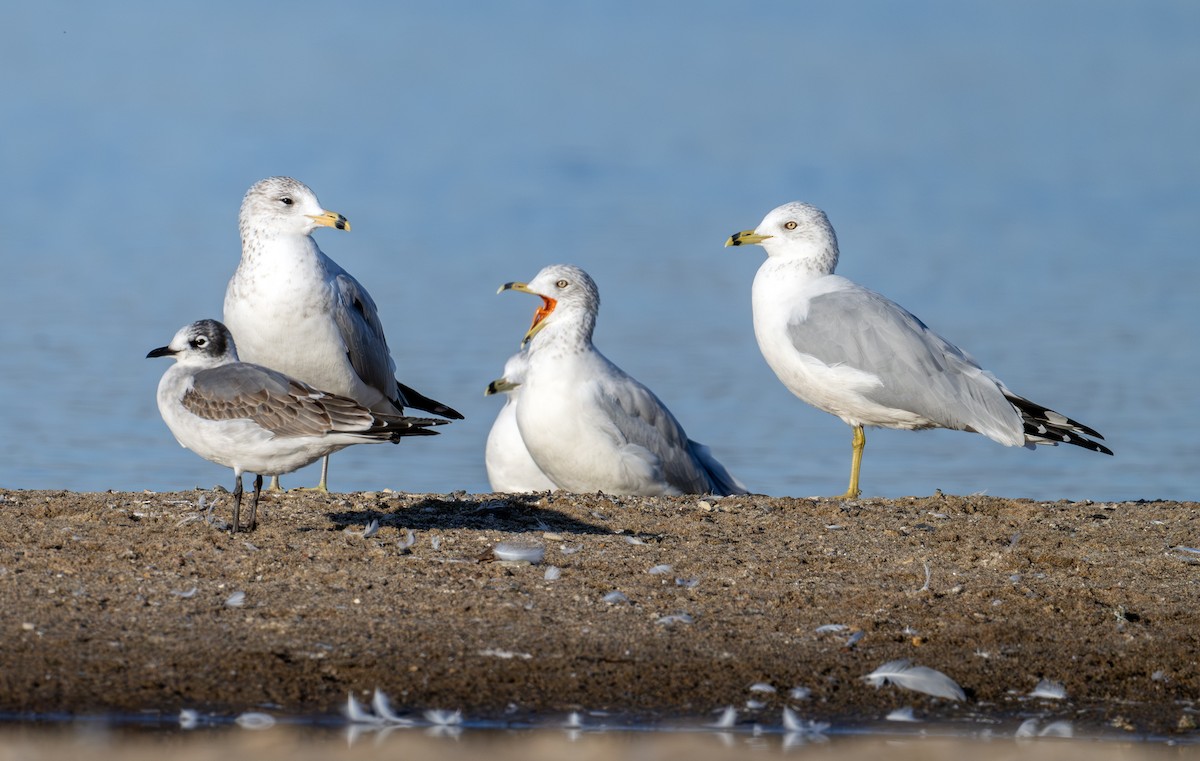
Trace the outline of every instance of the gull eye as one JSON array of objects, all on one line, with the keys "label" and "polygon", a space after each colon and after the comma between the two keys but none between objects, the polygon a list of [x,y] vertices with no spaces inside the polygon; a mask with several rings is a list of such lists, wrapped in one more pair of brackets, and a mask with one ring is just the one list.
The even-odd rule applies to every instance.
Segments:
[{"label": "gull eye", "polygon": [[196,348],[203,348],[207,346],[209,341],[205,336],[200,336],[192,340],[191,345]]},{"label": "gull eye", "polygon": [[294,200],[291,197],[285,196],[279,200],[285,205],[290,206],[294,204]]},{"label": "gull eye", "polygon": [[784,224],[784,228],[788,230],[793,230],[797,228],[798,224],[795,220],[790,220]]},{"label": "gull eye", "polygon": [[564,279],[561,279],[556,282],[556,286],[560,289],[566,288],[569,284],[568,280]]}]

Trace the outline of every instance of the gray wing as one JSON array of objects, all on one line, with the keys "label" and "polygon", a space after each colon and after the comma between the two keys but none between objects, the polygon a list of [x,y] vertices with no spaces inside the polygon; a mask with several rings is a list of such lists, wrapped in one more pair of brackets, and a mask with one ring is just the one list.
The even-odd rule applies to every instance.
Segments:
[{"label": "gray wing", "polygon": [[334,296],[334,317],[347,352],[347,356],[357,374],[364,383],[376,389],[399,406],[395,376],[395,367],[384,334],[375,303],[364,287],[354,278],[329,260],[327,264],[335,275],[333,280]]},{"label": "gray wing", "polygon": [[792,346],[830,366],[844,365],[877,376],[883,385],[863,392],[866,398],[880,405],[916,413],[946,428],[995,433],[1006,438],[1021,437],[1021,417],[1005,397],[1003,385],[983,369],[969,355],[928,328],[921,320],[880,294],[850,283],[850,287],[812,297],[805,319],[795,319],[787,326]]},{"label": "gray wing", "polygon": [[626,441],[644,447],[659,458],[667,482],[686,493],[722,493],[714,479],[694,453],[684,430],[674,416],[653,392],[606,360],[613,371],[597,378],[602,401],[614,413],[609,416],[615,428]]},{"label": "gray wing", "polygon": [[354,278],[326,257],[326,265],[330,272],[335,274],[333,285],[335,292],[334,316],[352,366],[364,383],[380,391],[401,413],[406,406],[455,419],[462,419],[464,415],[444,404],[427,397],[395,379],[395,365],[386,341],[375,303],[364,287]]},{"label": "gray wing", "polygon": [[371,428],[376,419],[370,411],[350,399],[322,392],[271,369],[247,363],[235,363],[200,371],[194,376],[193,385],[183,396],[182,405],[194,414],[207,420],[250,420],[279,437],[322,436],[332,432],[364,432]]}]

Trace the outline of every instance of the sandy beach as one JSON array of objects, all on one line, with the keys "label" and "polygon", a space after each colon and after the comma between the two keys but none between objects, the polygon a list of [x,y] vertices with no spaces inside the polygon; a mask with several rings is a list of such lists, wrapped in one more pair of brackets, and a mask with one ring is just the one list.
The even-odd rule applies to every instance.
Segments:
[{"label": "sandy beach", "polygon": [[[91,493],[0,490],[0,605],[4,611],[0,681],[0,710],[11,716],[198,711],[225,715],[260,709],[279,715],[337,715],[351,693],[366,701],[380,687],[398,710],[451,709],[477,719],[556,717],[575,711],[602,711],[637,722],[712,721],[723,706],[737,706],[741,720],[777,724],[784,705],[809,721],[874,722],[907,705],[923,721],[1012,722],[1028,716],[1071,721],[1078,732],[1196,739],[1200,693],[1200,553],[1200,511],[1194,502],[1047,503],[986,497],[824,500],[741,497],[624,498],[599,495],[513,495],[294,492],[264,497],[258,530],[233,536],[223,529],[233,502],[227,492],[199,490],[175,493]],[[965,700],[939,698],[862,679],[882,664],[899,659],[941,671],[963,689]],[[498,559],[501,543],[544,553],[537,563]],[[1030,696],[1041,685],[1061,685],[1063,698]]]}]

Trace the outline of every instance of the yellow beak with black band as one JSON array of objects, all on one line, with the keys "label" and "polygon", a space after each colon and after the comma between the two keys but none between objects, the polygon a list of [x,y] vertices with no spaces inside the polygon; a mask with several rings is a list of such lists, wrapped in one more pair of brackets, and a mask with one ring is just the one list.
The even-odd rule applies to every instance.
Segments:
[{"label": "yellow beak with black band", "polygon": [[774,236],[758,234],[753,230],[747,230],[735,233],[729,237],[725,244],[726,247],[756,244]]},{"label": "yellow beak with black band", "polygon": [[517,291],[535,295],[542,299],[543,305],[536,310],[530,327],[522,340],[522,346],[526,345],[544,325],[544,321],[553,311],[557,304],[557,300],[531,290],[526,282],[510,282],[503,285],[498,289],[497,294],[506,291]]},{"label": "yellow beak with black band", "polygon": [[520,383],[511,382],[504,378],[500,378],[492,381],[488,384],[483,395],[488,396],[509,391],[519,387]]},{"label": "yellow beak with black band", "polygon": [[323,214],[317,215],[307,215],[314,221],[317,226],[330,227],[340,230],[350,231],[351,227],[347,219],[340,213],[325,210]]}]

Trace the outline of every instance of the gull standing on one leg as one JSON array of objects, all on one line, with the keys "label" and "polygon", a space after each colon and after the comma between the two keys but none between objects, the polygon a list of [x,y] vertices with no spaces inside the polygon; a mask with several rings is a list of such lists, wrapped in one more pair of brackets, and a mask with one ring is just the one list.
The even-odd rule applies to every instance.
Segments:
[{"label": "gull standing on one leg", "polygon": [[501,393],[506,395],[505,403],[499,412],[488,435],[485,448],[485,464],[489,482],[493,491],[510,493],[552,491],[558,488],[541,470],[534,461],[521,437],[516,417],[521,392],[520,387],[524,381],[528,363],[527,355],[522,351],[513,355],[506,361],[502,377],[490,382],[485,391],[486,396]]},{"label": "gull standing on one leg", "polygon": [[[243,257],[228,285],[224,305],[224,320],[236,339],[243,359],[281,371],[315,387],[351,398],[374,411],[400,416],[406,407],[460,420],[462,414],[399,383],[374,300],[360,283],[319,249],[311,234],[318,226],[350,230],[346,217],[322,208],[313,192],[304,184],[290,177],[271,177],[254,184],[243,198],[239,218]],[[326,492],[328,461],[326,457],[317,489]]]},{"label": "gull standing on one leg", "polygon": [[980,367],[970,355],[942,338],[909,312],[883,296],[834,273],[839,254],[836,236],[824,212],[808,203],[792,202],[772,210],[756,229],[734,233],[725,246],[760,244],[769,255],[756,274],[752,291],[753,326],[762,355],[784,385],[799,398],[842,419],[854,429],[850,484],[842,499],[859,497],[859,471],[865,442],[864,425],[909,430],[939,428],[977,432],[1008,447],[1066,443],[1110,455],[1112,450],[1085,437],[1103,438],[1097,431],[1013,393],[995,376]]},{"label": "gull standing on one leg", "polygon": [[234,506],[231,533],[239,531],[243,471],[256,473],[248,529],[254,529],[263,474],[274,476],[293,471],[354,443],[398,442],[404,436],[437,434],[427,427],[448,422],[440,419],[402,417],[373,412],[351,399],[326,393],[271,369],[239,361],[235,343],[226,326],[215,320],[200,320],[177,331],[170,344],[150,351],[147,358],[170,356],[177,360],[161,378],[156,396],[160,413],[179,443],[204,458],[235,470]]},{"label": "gull standing on one leg", "polygon": [[689,440],[679,422],[650,390],[621,370],[594,347],[592,337],[599,306],[598,288],[586,271],[570,265],[552,265],[542,269],[530,283],[508,282],[499,291],[516,290],[539,296],[543,300],[524,339],[528,363],[516,416],[520,434],[536,464],[560,489],[577,493],[600,491],[613,495],[745,494],[747,489],[712,456],[707,447]]}]

